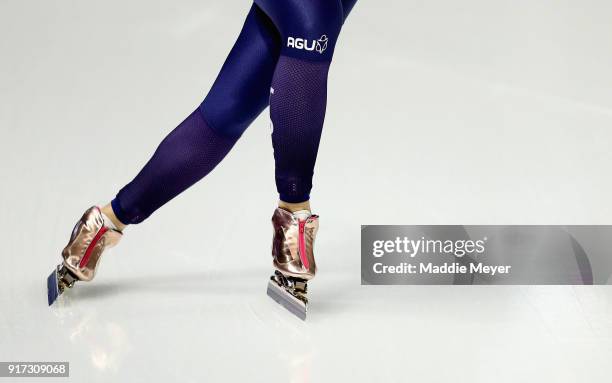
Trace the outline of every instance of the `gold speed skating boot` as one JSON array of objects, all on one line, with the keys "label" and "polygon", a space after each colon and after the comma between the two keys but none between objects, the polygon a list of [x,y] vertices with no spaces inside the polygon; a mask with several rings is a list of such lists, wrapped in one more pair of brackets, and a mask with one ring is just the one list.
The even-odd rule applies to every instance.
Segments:
[{"label": "gold speed skating boot", "polygon": [[313,247],[319,224],[319,217],[312,214],[307,210],[292,212],[278,207],[272,216],[273,233],[272,254],[275,271],[269,282],[267,292],[270,297],[303,320],[306,319],[308,300],[306,296],[307,290],[307,282],[315,276],[317,270],[313,252]]},{"label": "gold speed skating boot", "polygon": [[96,205],[87,210],[76,224],[73,230],[69,241],[62,253],[63,262],[55,269],[47,279],[48,297],[48,304],[51,305],[67,288],[71,288],[76,281],[90,281],[94,278],[99,261],[104,250],[117,244],[122,235],[120,231],[110,227],[105,221],[101,211]]}]

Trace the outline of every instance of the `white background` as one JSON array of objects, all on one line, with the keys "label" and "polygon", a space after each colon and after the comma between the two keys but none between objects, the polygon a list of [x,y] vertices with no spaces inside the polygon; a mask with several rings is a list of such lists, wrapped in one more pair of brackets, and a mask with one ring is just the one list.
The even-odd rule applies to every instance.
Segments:
[{"label": "white background", "polygon": [[609,380],[612,351],[612,292],[609,287],[548,287],[360,286],[360,224],[609,224],[612,211],[610,183],[612,106],[611,2],[605,1],[358,1],[342,32],[330,76],[328,112],[316,170],[313,210],[322,216],[316,251],[320,272],[310,286],[311,309],[307,323],[294,318],[264,295],[271,267],[269,222],[276,200],[267,112],[255,121],[223,163],[204,180],[168,204],[141,225],[128,228],[121,244],[106,255],[94,283],[81,283],[52,308],[46,306],[45,278],[55,265],[77,219],[91,204],[105,204],[141,168],[162,138],[201,102],[242,26],[250,1],[158,0],[106,1],[62,0],[0,2],[0,144],[1,168],[0,361],[71,361],[71,381],[240,381],[263,382],[381,381],[456,382],[596,382]]}]

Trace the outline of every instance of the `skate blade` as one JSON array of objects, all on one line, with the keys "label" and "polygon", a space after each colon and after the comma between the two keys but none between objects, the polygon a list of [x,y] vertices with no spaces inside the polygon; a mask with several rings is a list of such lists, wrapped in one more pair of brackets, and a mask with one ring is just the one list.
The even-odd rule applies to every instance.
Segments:
[{"label": "skate blade", "polygon": [[52,273],[48,276],[47,280],[47,284],[48,304],[50,306],[55,302],[61,293],[61,291],[59,287],[58,268],[55,268]]},{"label": "skate blade", "polygon": [[307,308],[307,304],[303,301],[297,298],[288,292],[272,280],[270,280],[268,286],[267,291],[267,295],[271,297],[275,301],[279,304],[284,307],[299,318],[306,321]]}]

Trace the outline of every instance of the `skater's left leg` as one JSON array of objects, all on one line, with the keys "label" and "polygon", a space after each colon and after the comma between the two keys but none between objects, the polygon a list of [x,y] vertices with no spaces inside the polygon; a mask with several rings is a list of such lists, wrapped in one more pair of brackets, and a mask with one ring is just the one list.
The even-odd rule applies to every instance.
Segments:
[{"label": "skater's left leg", "polygon": [[280,49],[280,40],[275,27],[266,15],[256,5],[252,5],[241,32],[212,87],[201,105],[163,140],[149,161],[134,179],[121,189],[112,203],[112,209],[117,218],[124,224],[136,224],[141,222],[162,206],[211,172],[222,160],[253,120],[264,110],[268,103],[270,84]]},{"label": "skater's left leg", "polygon": [[102,208],[94,207],[88,209],[74,227],[68,244],[62,253],[63,262],[48,278],[49,305],[68,287],[78,280],[89,281],[94,277],[97,266],[104,249],[117,243],[126,224],[140,223],[160,207],[210,172],[226,155],[243,132],[268,104],[270,84],[280,49],[280,42],[277,31],[269,18],[254,4],[248,14],[241,32],[205,101],[164,139],[151,158],[133,181],[121,189],[111,205],[107,205]]},{"label": "skater's left leg", "polygon": [[115,214],[112,208],[112,205],[113,204],[109,203],[100,208],[101,212],[108,218],[118,231],[123,231],[127,225],[120,221],[118,217]]}]

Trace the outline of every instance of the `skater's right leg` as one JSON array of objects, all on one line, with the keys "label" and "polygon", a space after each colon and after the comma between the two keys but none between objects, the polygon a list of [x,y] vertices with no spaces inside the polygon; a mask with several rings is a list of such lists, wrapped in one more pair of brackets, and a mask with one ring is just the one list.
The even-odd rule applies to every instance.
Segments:
[{"label": "skater's right leg", "polygon": [[270,89],[270,117],[273,127],[272,136],[275,164],[275,179],[280,202],[272,217],[273,231],[272,259],[275,271],[268,284],[268,294],[302,319],[306,318],[307,302],[307,284],[315,275],[317,270],[313,252],[314,243],[319,223],[318,216],[311,213],[309,200],[315,164],[326,111],[328,73],[334,50],[345,16],[344,9],[352,4],[338,0],[255,0],[276,25],[282,37],[283,44]]},{"label": "skater's right leg", "polygon": [[296,203],[292,203],[280,200],[279,199],[278,206],[278,207],[286,210],[291,212],[295,212],[303,210],[311,211],[310,200],[308,200],[301,202]]}]

